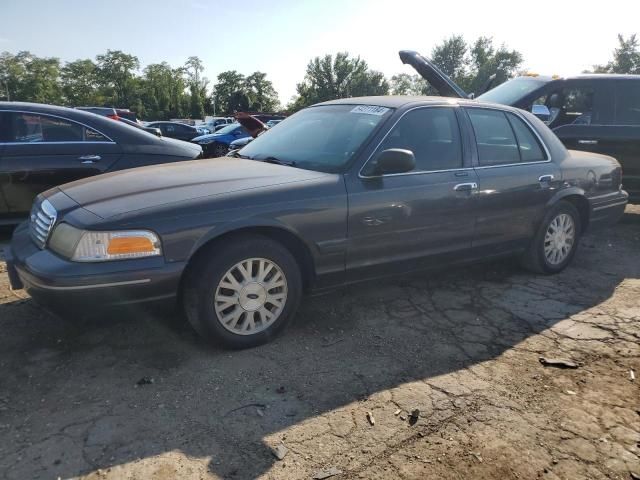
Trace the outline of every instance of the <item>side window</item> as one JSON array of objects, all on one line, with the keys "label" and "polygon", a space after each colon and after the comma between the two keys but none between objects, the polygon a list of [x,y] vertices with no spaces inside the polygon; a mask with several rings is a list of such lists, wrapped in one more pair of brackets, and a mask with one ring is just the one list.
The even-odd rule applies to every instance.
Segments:
[{"label": "side window", "polygon": [[176,131],[176,129],[174,125],[170,124],[164,124],[164,128],[166,132],[172,133]]},{"label": "side window", "polygon": [[521,160],[517,142],[512,128],[504,112],[496,110],[492,110],[477,108],[467,109],[474,131],[477,145],[480,166],[486,166],[519,163]]},{"label": "side window", "polygon": [[543,161],[547,159],[542,147],[539,141],[529,127],[524,122],[524,121],[515,115],[509,113],[507,115],[515,133],[516,138],[518,145],[521,158],[521,161],[526,162]]},{"label": "side window", "polygon": [[96,142],[110,142],[108,141],[110,140],[100,133],[92,129],[88,128],[85,127],[84,132],[85,130],[85,141]]},{"label": "side window", "polygon": [[84,141],[84,127],[78,124],[62,119],[34,114],[26,113],[10,113],[11,132],[9,141],[14,142],[26,143],[41,142],[73,142]]},{"label": "side window", "polygon": [[579,125],[587,125],[591,124],[593,119],[594,91],[592,87],[580,87],[576,88],[563,89],[562,94],[564,101],[561,108],[561,115],[564,115],[564,119],[563,124],[567,124],[571,123]]},{"label": "side window", "polygon": [[640,81],[625,80],[616,82],[615,95],[615,123],[621,125],[640,125]]},{"label": "side window", "polygon": [[416,164],[415,171],[429,171],[455,169],[463,166],[461,142],[459,127],[454,109],[447,107],[429,107],[408,111],[388,134],[379,150],[398,148],[410,150],[414,153]]}]

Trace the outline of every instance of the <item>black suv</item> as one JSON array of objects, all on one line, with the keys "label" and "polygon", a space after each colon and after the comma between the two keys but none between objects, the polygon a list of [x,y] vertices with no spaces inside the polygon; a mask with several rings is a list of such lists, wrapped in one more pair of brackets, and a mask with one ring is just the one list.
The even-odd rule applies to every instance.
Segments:
[{"label": "black suv", "polygon": [[[572,77],[523,76],[512,79],[478,96],[479,101],[504,104],[530,111],[547,123],[568,149],[582,150],[610,155],[622,164],[624,187],[629,193],[633,202],[640,203],[640,75],[586,74]],[[430,61],[415,52],[403,51],[399,55],[403,63],[409,64],[443,96],[464,97],[469,96]]]}]

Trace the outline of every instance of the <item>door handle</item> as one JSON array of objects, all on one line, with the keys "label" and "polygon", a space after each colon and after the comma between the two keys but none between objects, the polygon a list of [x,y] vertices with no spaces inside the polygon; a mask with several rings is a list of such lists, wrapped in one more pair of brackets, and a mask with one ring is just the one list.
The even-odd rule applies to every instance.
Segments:
[{"label": "door handle", "polygon": [[454,190],[454,191],[461,192],[470,192],[478,189],[478,187],[477,183],[473,182],[468,182],[470,183],[463,183],[455,185]]},{"label": "door handle", "polygon": [[579,141],[578,139],[578,144],[583,145],[596,145],[598,144],[598,140],[594,140],[580,139]]},{"label": "door handle", "polygon": [[101,160],[101,156],[99,155],[83,155],[78,158],[81,162],[83,164],[91,164]]},{"label": "door handle", "polygon": [[549,175],[544,175],[540,176],[538,180],[539,180],[540,183],[551,183],[554,179],[554,175],[548,174]]}]

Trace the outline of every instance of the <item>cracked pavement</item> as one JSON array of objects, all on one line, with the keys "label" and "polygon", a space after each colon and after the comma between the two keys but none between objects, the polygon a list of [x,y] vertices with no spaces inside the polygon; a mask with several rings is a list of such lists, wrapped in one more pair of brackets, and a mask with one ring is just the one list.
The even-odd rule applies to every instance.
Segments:
[{"label": "cracked pavement", "polygon": [[[4,264],[0,264],[0,478],[173,479],[308,479],[321,469],[334,466],[343,473],[333,478],[466,479],[628,479],[640,474],[640,212],[640,206],[629,206],[619,226],[584,236],[573,266],[557,276],[535,276],[520,269],[510,260],[352,286],[327,295],[306,299],[293,325],[273,343],[252,350],[233,352],[207,347],[174,312],[114,311],[87,318],[55,317],[34,304],[23,292],[9,292]],[[580,364],[576,370],[544,367],[538,357],[564,358]],[[283,443],[289,452],[278,461],[270,450]],[[421,410],[417,423],[409,420],[413,409]],[[143,376],[153,378],[153,383],[136,385]],[[367,420],[367,411],[375,417],[375,426]]]}]

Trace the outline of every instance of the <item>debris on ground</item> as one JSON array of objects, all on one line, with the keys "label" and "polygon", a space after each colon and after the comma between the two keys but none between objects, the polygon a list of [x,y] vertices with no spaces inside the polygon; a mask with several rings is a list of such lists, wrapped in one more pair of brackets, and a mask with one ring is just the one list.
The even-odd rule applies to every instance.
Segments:
[{"label": "debris on ground", "polygon": [[635,373],[633,369],[630,369],[629,372],[629,376],[631,382],[635,381]]},{"label": "debris on ground", "polygon": [[402,414],[398,417],[403,421],[405,421],[407,417],[406,416],[405,414]]},{"label": "debris on ground", "polygon": [[276,389],[276,393],[280,394],[284,394],[285,392],[286,391],[284,386],[280,386]]},{"label": "debris on ground", "polygon": [[476,460],[480,463],[483,463],[483,459],[481,455],[478,453],[474,452],[470,452],[473,457],[477,459]]},{"label": "debris on ground", "polygon": [[556,367],[557,368],[575,369],[580,368],[578,364],[571,361],[565,359],[555,358],[548,358],[541,356],[539,359],[540,363],[544,366]]},{"label": "debris on ground", "polygon": [[288,449],[284,444],[280,443],[280,444],[276,446],[277,447],[271,449],[273,455],[279,460],[283,460],[289,450]]},{"label": "debris on ground", "polygon": [[154,378],[152,377],[143,377],[135,383],[137,384],[135,385],[140,386],[154,384],[155,382]]},{"label": "debris on ground", "polygon": [[375,424],[375,419],[372,413],[373,412],[367,411],[366,414],[367,419],[372,426],[376,425]]},{"label": "debris on ground", "polygon": [[343,472],[335,467],[331,467],[326,469],[316,472],[312,477],[313,480],[324,480],[331,477],[338,475],[339,475]]},{"label": "debris on ground", "polygon": [[264,416],[264,412],[261,408],[257,408],[256,410],[256,414],[260,417],[263,417]]},{"label": "debris on ground", "polygon": [[633,480],[640,480],[640,472],[630,472],[630,478]]},{"label": "debris on ground", "polygon": [[566,393],[568,395],[577,395],[577,393],[576,392],[571,390],[567,390]]},{"label": "debris on ground", "polygon": [[411,413],[409,419],[409,424],[412,426],[416,424],[419,419],[420,415],[420,410],[418,409],[413,409]]},{"label": "debris on ground", "polygon": [[395,416],[397,416],[401,413],[401,409],[397,409],[394,413]]}]

